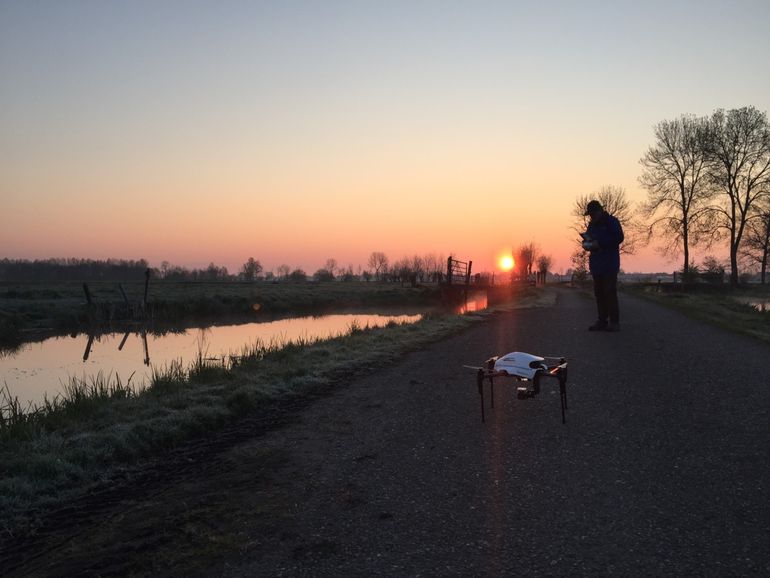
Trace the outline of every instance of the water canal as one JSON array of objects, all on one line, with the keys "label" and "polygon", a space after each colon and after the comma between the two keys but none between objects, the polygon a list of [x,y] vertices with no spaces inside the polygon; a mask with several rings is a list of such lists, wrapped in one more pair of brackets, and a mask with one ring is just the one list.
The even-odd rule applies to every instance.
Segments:
[{"label": "water canal", "polygon": [[735,299],[739,302],[748,305],[752,307],[758,312],[763,313],[770,312],[770,300],[767,299],[747,297],[739,297]]},{"label": "water canal", "polygon": [[189,367],[201,354],[206,358],[221,358],[230,355],[237,355],[244,347],[260,342],[264,344],[326,339],[348,333],[354,323],[358,327],[380,327],[391,323],[412,323],[421,319],[421,314],[399,312],[386,314],[348,313],[300,317],[269,321],[195,328],[161,334],[144,331],[104,334],[97,336],[85,334],[49,338],[39,342],[24,344],[18,349],[0,354],[0,387],[6,386],[11,395],[17,397],[24,406],[41,403],[46,395],[51,399],[73,377],[87,380],[99,374],[119,376],[124,384],[130,379],[132,385],[140,387],[149,383],[153,368],[161,369],[175,362],[181,362],[183,367]]}]

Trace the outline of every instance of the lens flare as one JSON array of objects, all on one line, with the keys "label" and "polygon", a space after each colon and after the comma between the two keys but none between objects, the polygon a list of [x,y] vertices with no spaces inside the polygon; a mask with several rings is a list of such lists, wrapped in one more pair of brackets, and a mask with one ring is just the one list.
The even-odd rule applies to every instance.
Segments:
[{"label": "lens flare", "polygon": [[514,266],[514,260],[512,256],[504,256],[500,258],[499,263],[500,268],[504,271],[510,271]]}]

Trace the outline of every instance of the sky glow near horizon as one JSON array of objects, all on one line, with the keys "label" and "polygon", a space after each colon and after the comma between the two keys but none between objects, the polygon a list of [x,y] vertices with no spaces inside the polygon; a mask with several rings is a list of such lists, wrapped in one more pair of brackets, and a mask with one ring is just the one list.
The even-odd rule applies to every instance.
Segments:
[{"label": "sky glow near horizon", "polygon": [[[485,270],[496,270],[501,254],[523,243],[534,242],[554,258],[556,271],[566,269],[573,246],[571,207],[576,197],[609,185],[623,186],[633,201],[643,200],[638,160],[653,142],[653,126],[661,120],[751,105],[770,111],[769,36],[770,1],[568,2],[203,2],[170,0],[162,2],[0,2],[0,196],[3,219],[0,228],[0,258],[118,257],[199,267],[213,261],[234,271],[251,255],[271,270],[283,263],[312,272],[334,257],[340,265],[364,265],[371,251],[384,251],[392,260],[406,255],[451,252]],[[624,270],[669,271],[680,263],[664,261],[650,247],[623,259]]]}]

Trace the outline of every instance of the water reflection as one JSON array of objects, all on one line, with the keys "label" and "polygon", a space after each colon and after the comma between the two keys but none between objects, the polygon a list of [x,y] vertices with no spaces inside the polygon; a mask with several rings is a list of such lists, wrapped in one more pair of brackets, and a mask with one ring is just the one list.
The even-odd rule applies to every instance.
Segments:
[{"label": "water reflection", "polygon": [[470,312],[480,311],[486,309],[488,306],[488,297],[486,291],[472,291],[468,293],[467,300],[456,309],[458,314],[464,314]]},{"label": "water reflection", "polygon": [[220,359],[231,354],[238,354],[246,347],[258,341],[269,343],[322,339],[348,332],[354,323],[360,327],[380,327],[390,322],[409,323],[419,320],[421,315],[340,314],[286,319],[268,322],[198,328],[155,334],[144,329],[132,332],[97,335],[76,335],[50,338],[41,342],[25,344],[9,355],[0,356],[0,385],[4,381],[11,393],[25,405],[30,401],[39,405],[46,391],[50,398],[72,377],[85,378],[101,372],[120,376],[125,384],[127,376],[135,374],[132,384],[148,383],[153,368],[162,368],[178,360],[186,367],[200,356]]},{"label": "water reflection", "polygon": [[739,302],[750,306],[759,312],[765,313],[766,312],[770,312],[770,300],[765,300],[754,298],[735,298]]}]

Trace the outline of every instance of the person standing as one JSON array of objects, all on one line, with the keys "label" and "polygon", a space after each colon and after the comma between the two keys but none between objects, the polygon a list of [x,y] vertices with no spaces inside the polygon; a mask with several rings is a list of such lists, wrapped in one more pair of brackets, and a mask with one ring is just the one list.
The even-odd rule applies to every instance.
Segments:
[{"label": "person standing", "polygon": [[585,216],[589,216],[590,220],[586,232],[582,234],[583,239],[583,248],[589,251],[589,269],[592,276],[597,307],[598,315],[597,321],[589,327],[589,331],[609,331],[616,332],[620,330],[619,308],[617,294],[617,278],[620,268],[620,246],[624,239],[623,229],[618,219],[606,211],[598,200],[591,200],[586,207]]}]

